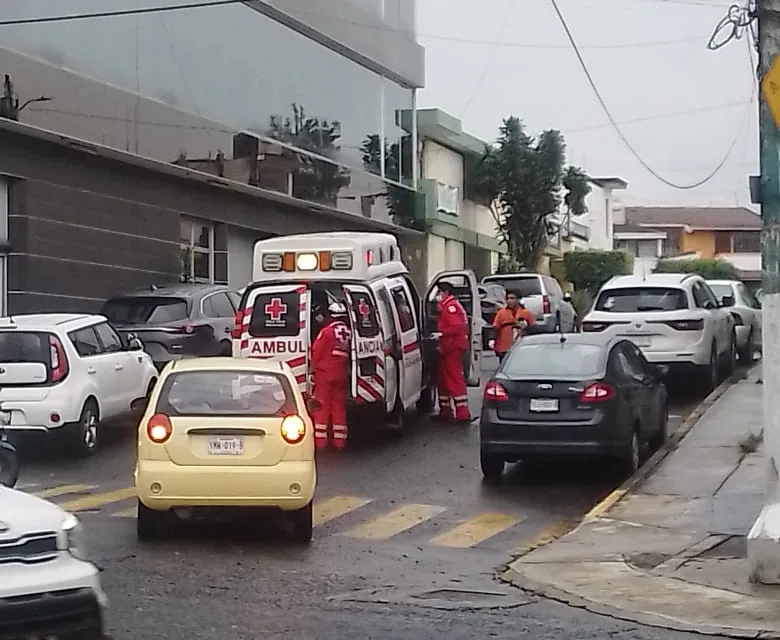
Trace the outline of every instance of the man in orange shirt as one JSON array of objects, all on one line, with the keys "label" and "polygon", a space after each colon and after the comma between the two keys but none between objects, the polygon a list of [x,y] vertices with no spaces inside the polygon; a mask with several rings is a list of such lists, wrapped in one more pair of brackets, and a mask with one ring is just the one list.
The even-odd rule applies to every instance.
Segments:
[{"label": "man in orange shirt", "polygon": [[494,345],[494,350],[500,362],[502,361],[513,344],[515,337],[515,333],[518,329],[522,332],[535,324],[535,318],[527,309],[520,305],[520,300],[516,291],[507,291],[506,298],[506,306],[496,313],[493,323],[496,333]]}]

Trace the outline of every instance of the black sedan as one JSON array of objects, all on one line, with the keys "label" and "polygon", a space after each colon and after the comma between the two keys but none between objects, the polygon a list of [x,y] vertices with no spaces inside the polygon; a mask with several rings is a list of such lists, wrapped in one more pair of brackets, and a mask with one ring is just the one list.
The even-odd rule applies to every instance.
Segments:
[{"label": "black sedan", "polygon": [[667,392],[661,378],[668,371],[649,363],[634,342],[619,338],[610,339],[590,334],[530,335],[514,346],[485,388],[480,424],[481,468],[486,479],[496,480],[501,477],[506,462],[542,457],[567,455],[600,456],[615,459],[627,473],[633,473],[639,466],[645,453],[660,447],[667,438]]}]

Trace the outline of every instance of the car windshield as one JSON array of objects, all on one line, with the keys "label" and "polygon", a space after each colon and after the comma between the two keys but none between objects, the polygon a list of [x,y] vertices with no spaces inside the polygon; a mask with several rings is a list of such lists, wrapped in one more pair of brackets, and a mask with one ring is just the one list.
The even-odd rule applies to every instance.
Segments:
[{"label": "car windshield", "polygon": [[595,306],[595,311],[601,311],[619,313],[627,313],[647,311],[671,311],[689,308],[684,290],[675,288],[655,287],[637,287],[605,290],[600,293]]},{"label": "car windshield", "polygon": [[538,295],[542,294],[540,279],[538,276],[530,276],[526,277],[514,277],[486,278],[483,284],[497,284],[503,287],[507,291],[513,291],[517,293],[522,297]]},{"label": "car windshield", "polygon": [[104,304],[101,313],[109,319],[112,323],[120,325],[133,325],[154,324],[161,325],[186,320],[188,316],[187,302],[180,298],[154,297],[129,297],[110,300]]},{"label": "car windshield", "polygon": [[252,416],[263,417],[280,416],[297,412],[294,396],[287,381],[283,376],[271,373],[255,373],[242,370],[209,370],[199,371],[185,371],[171,375],[166,380],[160,394],[157,410],[168,415],[177,416]]},{"label": "car windshield", "polygon": [[0,336],[0,363],[38,363],[49,364],[50,350],[48,334],[37,332],[1,331]]},{"label": "car windshield", "polygon": [[735,295],[732,286],[729,284],[719,284],[707,283],[719,301],[724,297],[734,297]]},{"label": "car windshield", "polygon": [[510,352],[501,370],[503,374],[510,378],[538,378],[575,377],[583,379],[597,376],[603,367],[604,350],[602,346],[590,344],[575,344],[568,342],[562,345],[556,342],[540,344],[520,344]]}]

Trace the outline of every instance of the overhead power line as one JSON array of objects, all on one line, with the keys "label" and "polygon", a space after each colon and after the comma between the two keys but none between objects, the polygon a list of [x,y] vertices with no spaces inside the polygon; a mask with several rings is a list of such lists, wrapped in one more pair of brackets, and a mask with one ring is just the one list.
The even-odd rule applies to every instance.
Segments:
[{"label": "overhead power line", "polygon": [[[721,160],[707,176],[693,183],[681,184],[670,181],[653,169],[634,147],[622,131],[619,124],[613,116],[595,82],[585,62],[573,36],[567,22],[560,9],[557,0],[551,0],[552,5],[558,17],[587,80],[608,120],[626,147],[639,163],[654,177],[667,186],[680,190],[691,190],[706,184],[724,167],[734,150],[743,133],[750,111],[746,109],[746,114],[725,154]],[[756,83],[754,77],[753,89],[751,95],[751,103],[756,91]]]}]

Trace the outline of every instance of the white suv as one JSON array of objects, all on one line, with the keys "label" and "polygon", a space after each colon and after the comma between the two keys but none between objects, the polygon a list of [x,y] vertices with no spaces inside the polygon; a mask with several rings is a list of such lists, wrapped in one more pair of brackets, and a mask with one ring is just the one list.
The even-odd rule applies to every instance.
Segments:
[{"label": "white suv", "polygon": [[143,345],[136,339],[126,344],[103,316],[80,314],[39,314],[35,315],[20,315],[0,319],[0,415],[10,436],[15,432],[43,432],[65,436],[76,451],[83,454],[93,454],[98,448],[101,424],[109,424],[140,410],[158,375],[151,359],[143,350]]},{"label": "white suv", "polygon": [[0,638],[75,638],[93,640],[104,637],[104,613],[108,601],[101,587],[98,568],[86,560],[81,527],[76,517],[64,511],[55,504],[22,492],[0,486]]},{"label": "white suv", "polygon": [[695,274],[654,274],[645,276],[616,276],[602,286],[591,309],[583,321],[583,332],[601,332],[630,339],[639,347],[651,363],[667,365],[672,369],[695,367],[709,388],[717,384],[721,370],[731,373],[736,357],[736,345],[734,321],[730,313],[722,306],[703,278]]}]

